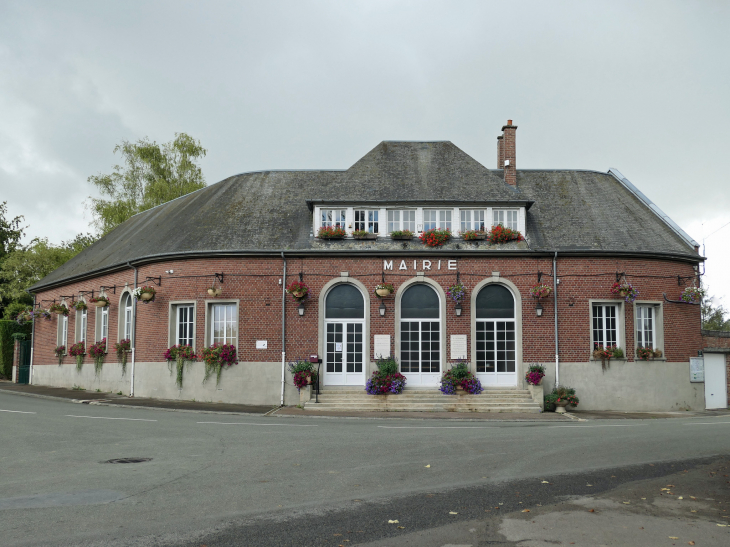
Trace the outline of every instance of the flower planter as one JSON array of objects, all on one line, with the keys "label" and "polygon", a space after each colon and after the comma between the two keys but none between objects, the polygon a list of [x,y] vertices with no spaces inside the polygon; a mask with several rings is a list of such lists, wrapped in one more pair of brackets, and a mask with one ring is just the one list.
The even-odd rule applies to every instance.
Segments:
[{"label": "flower planter", "polygon": [[413,235],[392,235],[390,236],[392,240],[411,240],[413,239]]},{"label": "flower planter", "polygon": [[376,235],[378,234],[370,233],[366,235],[353,235],[354,239],[359,240],[376,240],[378,236]]},{"label": "flower planter", "polygon": [[220,296],[222,292],[222,289],[218,289],[210,288],[207,291],[208,295],[215,297]]},{"label": "flower planter", "polygon": [[106,307],[108,304],[108,302],[104,301],[96,301],[95,303],[94,301],[94,306],[98,308],[101,307]]},{"label": "flower planter", "polygon": [[564,414],[567,413],[566,407],[569,405],[568,401],[556,401],[555,404],[555,412],[560,414]]},{"label": "flower planter", "polygon": [[154,294],[152,293],[144,292],[140,294],[140,299],[144,301],[148,301],[153,299],[154,298]]},{"label": "flower planter", "polygon": [[312,383],[312,379],[311,375],[307,377],[307,385],[311,385]]},{"label": "flower planter", "polygon": [[294,291],[290,294],[296,299],[302,299],[305,295],[306,293],[303,291]]},{"label": "flower planter", "polygon": [[469,241],[484,240],[486,239],[487,235],[486,233],[481,233],[472,236],[468,238],[464,238],[465,241]]},{"label": "flower planter", "polygon": [[391,293],[391,291],[387,289],[376,289],[376,294],[380,297],[386,297],[390,295]]}]

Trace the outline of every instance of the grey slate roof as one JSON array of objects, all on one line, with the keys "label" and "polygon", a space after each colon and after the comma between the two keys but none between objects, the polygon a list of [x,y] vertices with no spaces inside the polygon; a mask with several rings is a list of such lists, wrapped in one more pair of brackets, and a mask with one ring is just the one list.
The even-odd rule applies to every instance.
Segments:
[{"label": "grey slate roof", "polygon": [[397,202],[401,200],[444,200],[463,203],[486,202],[535,201],[527,213],[526,242],[495,246],[482,243],[475,245],[454,241],[439,250],[429,248],[428,253],[466,251],[489,253],[507,251],[593,251],[666,253],[698,259],[692,248],[614,177],[607,173],[568,170],[562,171],[518,170],[516,189],[504,183],[500,170],[489,170],[450,142],[397,142],[383,141],[346,171],[266,171],[240,174],[134,216],[33,286],[34,290],[75,278],[120,267],[128,262],[158,256],[210,253],[231,253],[297,251],[403,253],[424,251],[421,243],[410,243],[405,250],[400,242],[321,241],[312,237],[312,215],[305,200]]}]

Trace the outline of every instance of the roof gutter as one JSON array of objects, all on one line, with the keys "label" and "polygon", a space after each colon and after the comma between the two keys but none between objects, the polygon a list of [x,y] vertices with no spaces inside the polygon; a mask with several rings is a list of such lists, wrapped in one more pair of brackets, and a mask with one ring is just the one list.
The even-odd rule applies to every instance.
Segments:
[{"label": "roof gutter", "polygon": [[[398,199],[396,200],[391,200],[387,203],[394,205],[426,206],[435,205],[449,205],[462,206],[467,202],[469,207],[474,207],[478,205],[483,205],[487,206],[496,205],[523,206],[528,211],[535,202],[534,200],[501,200],[497,199],[493,200],[456,200],[434,199],[429,200],[419,199],[414,200],[410,199]],[[320,199],[316,198],[314,199],[306,199],[305,202],[310,212],[313,212],[315,205],[322,205],[345,206],[352,205],[377,205],[377,208],[382,208],[383,200],[344,200]]]},{"label": "roof gutter", "polygon": [[608,172],[612,175],[626,188],[648,207],[658,217],[668,226],[686,243],[696,251],[699,249],[699,243],[694,240],[667,215],[615,168],[609,168]]}]

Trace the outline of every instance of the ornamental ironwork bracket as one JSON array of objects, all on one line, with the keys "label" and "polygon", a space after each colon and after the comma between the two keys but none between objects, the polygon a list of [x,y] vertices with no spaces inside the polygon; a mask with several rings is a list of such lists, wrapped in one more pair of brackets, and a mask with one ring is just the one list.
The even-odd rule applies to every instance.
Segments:
[{"label": "ornamental ironwork bracket", "polygon": [[681,300],[674,300],[668,299],[666,293],[663,293],[663,298],[664,296],[665,301],[672,303],[683,304],[696,305],[700,305],[700,302],[688,302]]},{"label": "ornamental ironwork bracket", "polygon": [[538,271],[537,274],[537,282],[538,284],[541,283],[541,279],[542,275],[543,275],[541,271]]},{"label": "ornamental ironwork bracket", "polygon": [[71,300],[72,305],[75,301],[75,295],[66,296],[62,295],[59,295],[60,298],[64,299],[68,298],[71,299]]},{"label": "ornamental ironwork bracket", "polygon": [[217,280],[222,284],[224,281],[224,273],[215,273],[214,275]]},{"label": "ornamental ironwork bracket", "polygon": [[91,290],[89,291],[79,291],[79,295],[82,296],[85,294],[89,294],[90,293],[92,298],[94,297],[95,291],[96,290]]},{"label": "ornamental ironwork bracket", "polygon": [[150,277],[148,276],[145,280],[145,282],[150,281],[158,286],[158,287],[161,286],[161,276],[157,277]]},{"label": "ornamental ironwork bracket", "polygon": [[109,289],[111,289],[114,294],[116,294],[116,290],[117,286],[115,285],[111,286],[101,286],[100,288],[100,292],[103,292]]}]

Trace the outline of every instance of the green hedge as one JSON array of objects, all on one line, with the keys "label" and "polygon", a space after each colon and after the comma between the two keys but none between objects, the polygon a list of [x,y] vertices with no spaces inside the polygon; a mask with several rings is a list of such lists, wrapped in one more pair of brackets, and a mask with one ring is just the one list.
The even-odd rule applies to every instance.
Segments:
[{"label": "green hedge", "polygon": [[8,379],[12,377],[12,368],[14,348],[14,340],[12,335],[15,333],[23,333],[30,334],[32,329],[31,324],[21,325],[14,321],[6,320],[0,320],[0,375],[4,375]]}]

